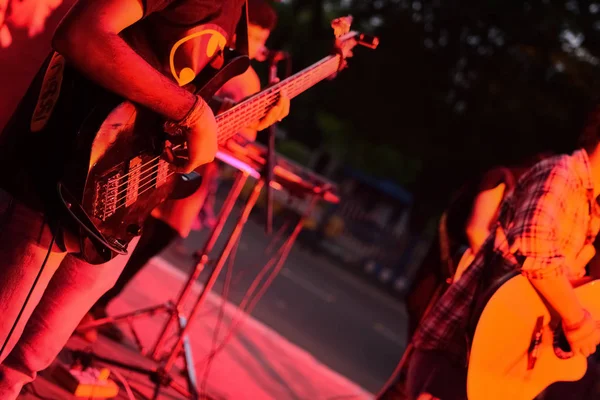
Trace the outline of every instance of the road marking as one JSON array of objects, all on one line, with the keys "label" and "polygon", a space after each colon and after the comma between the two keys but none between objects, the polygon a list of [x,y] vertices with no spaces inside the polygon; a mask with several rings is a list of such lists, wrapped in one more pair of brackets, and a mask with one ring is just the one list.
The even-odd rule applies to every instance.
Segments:
[{"label": "road marking", "polygon": [[334,278],[343,281],[362,293],[382,303],[381,306],[388,308],[395,312],[400,314],[400,316],[406,318],[407,314],[404,303],[399,301],[395,298],[370,284],[363,279],[358,277],[347,270],[342,269],[335,265],[324,256],[315,256],[302,253],[299,255],[304,258],[306,262],[321,264],[325,265],[324,269],[327,273],[332,274]]},{"label": "road marking", "polygon": [[388,328],[379,322],[374,325],[373,329],[382,336],[387,339],[397,344],[402,346],[405,344],[404,341],[400,335],[399,335],[394,331]]},{"label": "road marking", "polygon": [[319,287],[315,285],[310,281],[294,273],[288,268],[284,268],[281,272],[281,275],[287,278],[299,286],[315,295],[317,297],[328,303],[332,303],[336,300],[335,296]]}]

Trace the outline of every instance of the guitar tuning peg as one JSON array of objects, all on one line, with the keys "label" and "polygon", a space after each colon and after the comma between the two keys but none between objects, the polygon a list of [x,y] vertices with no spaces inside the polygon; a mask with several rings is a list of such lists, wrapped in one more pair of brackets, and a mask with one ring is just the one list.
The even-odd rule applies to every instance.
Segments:
[{"label": "guitar tuning peg", "polygon": [[348,15],[348,16],[336,18],[331,22],[331,26],[334,31],[335,38],[338,38],[343,35],[349,32],[353,19],[352,15]]}]

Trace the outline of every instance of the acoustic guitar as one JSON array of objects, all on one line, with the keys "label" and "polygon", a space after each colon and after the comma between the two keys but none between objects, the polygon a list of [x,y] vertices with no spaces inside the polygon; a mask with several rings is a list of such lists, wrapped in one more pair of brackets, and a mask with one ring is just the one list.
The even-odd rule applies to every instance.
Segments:
[{"label": "acoustic guitar", "polygon": [[[583,377],[587,368],[587,359],[580,354],[573,354],[563,333],[558,315],[540,296],[525,276],[519,274],[509,279],[496,290],[485,306],[476,326],[469,359],[467,383],[468,400],[532,400],[551,384],[560,381],[577,381]],[[600,280],[588,281],[575,288],[576,294],[584,308],[588,310],[596,320],[600,320]]]}]

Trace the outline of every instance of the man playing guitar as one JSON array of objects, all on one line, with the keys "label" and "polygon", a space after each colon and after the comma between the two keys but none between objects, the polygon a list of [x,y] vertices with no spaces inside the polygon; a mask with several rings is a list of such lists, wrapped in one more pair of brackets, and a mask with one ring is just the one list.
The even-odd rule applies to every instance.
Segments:
[{"label": "man playing guitar", "polygon": [[[92,308],[91,313],[94,318],[103,318],[107,316],[106,309],[110,302],[119,295],[140,270],[146,265],[148,261],[170,245],[174,240],[187,237],[202,207],[206,205],[206,200],[218,172],[217,162],[205,164],[202,168],[203,182],[196,192],[188,197],[178,200],[168,200],[155,209],[150,217],[146,220],[140,240],[113,288],[106,292]],[[248,0],[248,55],[251,60],[255,59],[264,48],[266,42],[277,21],[277,16],[274,9],[264,0]],[[227,81],[216,95],[226,103],[236,103],[260,91],[261,86],[259,78],[254,69],[250,66],[246,72]],[[246,128],[239,133],[240,140],[255,141],[258,129],[263,129],[269,121],[265,120],[255,127]],[[115,340],[121,341],[123,333],[113,324],[98,329],[103,333]],[[89,340],[94,340],[95,332],[87,331],[84,336]],[[237,142],[230,140],[227,145],[235,146]]]},{"label": "man playing guitar", "polygon": [[[56,216],[53,209],[39,196],[35,182],[39,180],[27,165],[28,153],[23,137],[30,137],[33,130],[41,139],[46,132],[42,129],[36,131],[30,127],[43,125],[51,115],[61,77],[55,73],[61,64],[51,64],[47,71],[40,71],[3,133],[0,151],[1,176],[0,209],[2,221],[0,243],[0,308],[3,313],[0,323],[0,398],[9,400],[17,397],[23,385],[35,379],[37,372],[49,366],[84,315],[100,296],[113,285],[127,260],[127,256],[120,256],[103,265],[91,265],[76,256],[82,251],[78,237],[70,231],[49,229]],[[63,19],[53,38],[53,47],[82,75],[113,93],[160,115],[171,125],[184,133],[188,148],[188,158],[175,166],[178,172],[189,172],[213,160],[217,149],[216,125],[213,113],[203,99],[182,87],[208,65],[218,66],[219,59],[214,59],[206,46],[222,46],[231,42],[245,0],[80,0]],[[283,96],[280,101],[267,115],[262,123],[268,125],[281,118],[290,105]],[[94,93],[90,93],[77,101],[88,102]],[[130,254],[134,247],[134,243],[127,248]]]},{"label": "man playing guitar", "polygon": [[592,245],[600,227],[600,207],[597,201],[600,191],[600,107],[593,114],[581,138],[580,149],[569,155],[561,155],[547,159],[535,165],[521,178],[513,194],[503,202],[498,220],[473,262],[462,276],[452,284],[424,319],[413,337],[414,352],[410,360],[407,383],[411,399],[466,399],[466,382],[470,324],[474,309],[482,295],[494,280],[512,270],[519,269],[561,317],[566,337],[573,351],[588,356],[594,352],[600,340],[600,328],[578,301],[571,283],[585,275],[585,266],[594,253]]}]

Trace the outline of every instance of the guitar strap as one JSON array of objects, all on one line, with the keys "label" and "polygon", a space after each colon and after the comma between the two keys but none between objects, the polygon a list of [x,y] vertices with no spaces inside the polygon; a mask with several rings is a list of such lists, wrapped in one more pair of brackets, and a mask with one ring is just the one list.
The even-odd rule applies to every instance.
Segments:
[{"label": "guitar strap", "polygon": [[248,56],[248,26],[249,22],[248,15],[248,4],[247,0],[245,0],[242,9],[242,13],[237,25],[236,30],[236,50],[242,55]]}]

